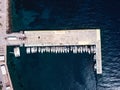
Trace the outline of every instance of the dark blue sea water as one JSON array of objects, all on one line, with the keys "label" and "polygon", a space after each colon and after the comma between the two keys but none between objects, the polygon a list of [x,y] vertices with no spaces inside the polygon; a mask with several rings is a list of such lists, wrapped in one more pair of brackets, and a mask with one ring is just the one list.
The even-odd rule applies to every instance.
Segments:
[{"label": "dark blue sea water", "polygon": [[96,75],[93,69],[93,55],[83,54],[71,54],[73,53],[67,54],[33,54],[27,55],[25,52],[25,48],[21,48],[21,58],[16,58],[11,54],[9,52],[14,50],[10,47],[8,49],[8,62],[9,69],[13,83],[14,89],[17,90],[120,90],[120,38],[120,1],[118,0],[30,0],[11,0],[11,7],[12,27],[11,25],[12,31],[17,32],[23,30],[31,30],[38,29],[36,30],[45,29],[70,29],[93,28],[101,28],[102,46],[102,53],[103,75]]}]

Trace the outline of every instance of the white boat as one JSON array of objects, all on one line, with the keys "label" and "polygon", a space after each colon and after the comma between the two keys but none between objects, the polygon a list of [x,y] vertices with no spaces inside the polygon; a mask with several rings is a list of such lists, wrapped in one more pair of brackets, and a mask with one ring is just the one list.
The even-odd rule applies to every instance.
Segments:
[{"label": "white boat", "polygon": [[46,51],[44,47],[43,49],[43,53],[47,52]]},{"label": "white boat", "polygon": [[94,55],[93,59],[96,60],[96,55]]},{"label": "white boat", "polygon": [[67,48],[67,53],[69,53],[69,48]]},{"label": "white boat", "polygon": [[80,47],[80,51],[82,54],[83,50],[82,52],[82,47]]},{"label": "white boat", "polygon": [[58,52],[56,48],[55,54],[56,53]]},{"label": "white boat", "polygon": [[20,51],[19,47],[15,47],[14,49],[14,53],[15,57],[19,57],[20,55]]},{"label": "white boat", "polygon": [[73,53],[77,53],[77,49],[73,49]]},{"label": "white boat", "polygon": [[39,54],[41,52],[41,48],[39,46],[38,50]]},{"label": "white boat", "polygon": [[94,66],[94,70],[96,71],[97,67],[96,63]]},{"label": "white boat", "polygon": [[41,52],[42,54],[44,51],[42,47]]},{"label": "white boat", "polygon": [[32,47],[31,50],[32,53],[36,53],[37,51],[37,47]]},{"label": "white boat", "polygon": [[85,52],[87,52],[87,46],[85,46]]},{"label": "white boat", "polygon": [[50,48],[48,46],[48,51],[50,54]]},{"label": "white boat", "polygon": [[96,53],[96,46],[93,46],[93,53]]},{"label": "white boat", "polygon": [[26,53],[29,54],[30,52],[30,48],[26,48]]},{"label": "white boat", "polygon": [[55,47],[53,47],[53,53],[57,52],[55,51]]},{"label": "white boat", "polygon": [[90,47],[91,53],[95,53],[94,52],[93,46]]},{"label": "white boat", "polygon": [[84,53],[85,51],[85,47],[83,45],[82,50]]},{"label": "white boat", "polygon": [[70,49],[71,53],[73,49],[71,46]]},{"label": "white boat", "polygon": [[80,47],[78,47],[77,52],[80,53]]},{"label": "white boat", "polygon": [[89,54],[91,53],[90,48],[88,48],[87,51]]},{"label": "white boat", "polygon": [[50,52],[49,47],[47,47],[45,48],[46,52]]},{"label": "white boat", "polygon": [[53,51],[52,46],[50,49],[51,54]]}]

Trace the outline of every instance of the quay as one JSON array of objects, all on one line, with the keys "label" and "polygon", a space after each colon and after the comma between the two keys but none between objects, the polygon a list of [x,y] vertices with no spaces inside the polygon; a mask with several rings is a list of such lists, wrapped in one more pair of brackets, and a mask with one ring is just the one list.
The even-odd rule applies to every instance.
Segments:
[{"label": "quay", "polygon": [[91,30],[93,29],[86,30],[82,30],[82,29],[80,30],[55,30],[49,31],[51,30],[41,31],[24,31],[24,35],[26,38],[24,43],[26,47],[31,46],[63,46],[61,45],[65,46],[78,45],[95,45],[97,41],[99,41],[100,38],[99,33],[100,35],[100,31],[99,29]]}]

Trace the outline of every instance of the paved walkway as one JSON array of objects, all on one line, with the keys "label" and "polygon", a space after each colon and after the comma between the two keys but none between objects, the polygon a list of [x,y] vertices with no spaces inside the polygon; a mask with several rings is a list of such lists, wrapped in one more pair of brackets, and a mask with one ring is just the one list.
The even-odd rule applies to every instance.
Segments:
[{"label": "paved walkway", "polygon": [[0,79],[1,80],[2,80],[3,87],[2,90],[6,90],[6,87],[9,86],[12,88],[8,90],[13,90],[12,84],[10,78],[7,66],[7,65],[6,61],[7,63],[6,52],[7,52],[6,47],[7,45],[5,44],[7,44],[5,40],[6,35],[7,37],[6,31],[7,31],[9,27],[8,26],[8,17],[9,19],[8,14],[8,0],[0,0],[0,56],[4,56],[5,58],[5,60],[4,61],[0,61],[0,66],[1,68],[1,65],[4,65],[6,69],[7,74],[6,75],[2,75],[1,70],[0,68]]}]

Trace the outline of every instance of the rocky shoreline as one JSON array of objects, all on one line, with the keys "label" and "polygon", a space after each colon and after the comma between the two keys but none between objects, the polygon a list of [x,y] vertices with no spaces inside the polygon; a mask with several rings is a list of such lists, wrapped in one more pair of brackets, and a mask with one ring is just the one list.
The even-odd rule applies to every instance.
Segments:
[{"label": "rocky shoreline", "polygon": [[7,7],[8,13],[7,12],[8,18],[8,28],[6,32],[8,34],[12,32],[12,26],[11,22],[12,24],[11,17],[11,7],[10,0],[8,0],[8,7],[7,5],[8,9]]}]

